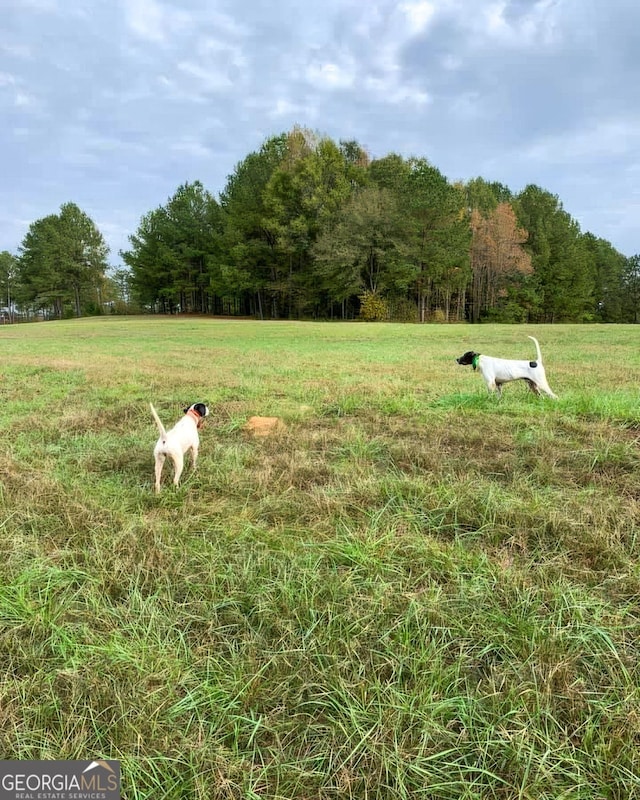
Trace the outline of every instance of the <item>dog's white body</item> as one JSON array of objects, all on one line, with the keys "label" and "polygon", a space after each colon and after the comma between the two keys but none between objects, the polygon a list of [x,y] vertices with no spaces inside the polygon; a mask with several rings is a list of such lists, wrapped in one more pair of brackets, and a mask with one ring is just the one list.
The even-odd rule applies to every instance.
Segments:
[{"label": "dog's white body", "polygon": [[[159,430],[160,436],[154,448],[155,468],[155,490],[157,494],[160,490],[160,484],[163,466],[167,456],[172,460],[174,467],[174,474],[173,483],[177,487],[184,467],[184,455],[191,450],[192,458],[192,468],[195,469],[197,461],[199,446],[199,438],[198,429],[202,420],[208,413],[207,407],[203,404],[195,404],[184,411],[185,415],[167,432],[164,427],[155,410],[154,406],[150,403],[151,410]],[[196,406],[204,408],[204,414],[197,411]]]},{"label": "dog's white body", "polygon": [[[465,364],[472,364],[479,369],[490,392],[496,391],[500,396],[503,384],[516,380],[525,380],[533,392],[537,394],[543,393],[552,398],[558,398],[548,384],[543,364],[539,343],[535,337],[529,336],[536,345],[537,361],[513,360],[498,358],[472,353],[468,353],[458,359],[458,363]],[[473,359],[463,360],[471,355]]]}]

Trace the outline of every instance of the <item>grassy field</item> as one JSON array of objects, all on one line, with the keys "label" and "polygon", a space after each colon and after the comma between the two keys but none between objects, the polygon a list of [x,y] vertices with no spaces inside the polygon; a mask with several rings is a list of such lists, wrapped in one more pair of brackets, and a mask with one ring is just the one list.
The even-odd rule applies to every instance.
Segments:
[{"label": "grassy field", "polygon": [[[124,318],[0,327],[0,757],[6,759],[120,759],[126,800],[385,798],[473,800],[632,800],[640,798],[640,355],[637,326],[443,326],[276,323],[195,319]],[[206,401],[212,412],[202,431],[199,467],[175,490],[166,466],[162,494],[153,494],[153,448],[157,434],[148,406],[150,399],[167,425],[176,422],[185,404]],[[465,350],[529,359],[536,355],[527,333],[538,336],[555,401],[534,397],[522,383],[507,385],[502,401],[488,396],[480,376],[453,360]],[[250,415],[280,416],[286,428],[270,438],[253,438],[241,429]]]}]

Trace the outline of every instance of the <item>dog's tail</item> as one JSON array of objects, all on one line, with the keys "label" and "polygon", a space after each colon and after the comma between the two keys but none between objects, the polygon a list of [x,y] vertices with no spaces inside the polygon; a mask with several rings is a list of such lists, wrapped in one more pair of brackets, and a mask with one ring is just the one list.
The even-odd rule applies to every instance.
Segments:
[{"label": "dog's tail", "polygon": [[527,336],[535,343],[537,353],[537,357],[538,363],[542,363],[542,357],[540,347],[538,341],[535,337],[531,336]]},{"label": "dog's tail", "polygon": [[160,433],[163,438],[166,437],[166,431],[163,424],[158,416],[154,407],[152,403],[149,403],[153,416],[155,420]]}]

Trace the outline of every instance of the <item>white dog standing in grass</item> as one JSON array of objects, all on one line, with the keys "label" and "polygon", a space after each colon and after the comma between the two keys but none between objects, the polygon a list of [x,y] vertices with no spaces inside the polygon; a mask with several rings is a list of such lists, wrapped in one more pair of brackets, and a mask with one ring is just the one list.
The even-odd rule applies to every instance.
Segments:
[{"label": "white dog standing in grass", "polygon": [[184,417],[178,421],[174,427],[166,431],[153,406],[150,402],[151,410],[159,430],[160,436],[154,448],[155,466],[155,490],[157,494],[160,490],[160,484],[163,466],[167,456],[173,461],[174,469],[173,483],[177,488],[184,466],[184,456],[190,449],[192,456],[192,468],[195,469],[198,455],[199,443],[198,430],[201,426],[204,419],[209,413],[207,406],[202,403],[194,404],[184,410]]},{"label": "white dog standing in grass", "polygon": [[529,336],[535,344],[537,352],[537,361],[532,361],[501,359],[480,354],[469,350],[456,360],[459,365],[471,365],[474,370],[479,369],[485,381],[489,392],[495,391],[501,395],[503,384],[516,380],[524,380],[535,394],[543,393],[552,398],[557,398],[549,386],[546,377],[539,344],[535,337]]}]

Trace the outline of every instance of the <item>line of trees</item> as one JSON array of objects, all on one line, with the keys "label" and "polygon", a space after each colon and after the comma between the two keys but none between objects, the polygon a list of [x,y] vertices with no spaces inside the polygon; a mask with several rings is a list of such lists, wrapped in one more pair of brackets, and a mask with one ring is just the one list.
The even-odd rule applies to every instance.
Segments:
[{"label": "line of trees", "polygon": [[7,309],[16,303],[56,316],[135,308],[154,312],[248,315],[260,318],[370,319],[537,322],[638,321],[640,310],[640,256],[624,257],[607,241],[581,231],[556,196],[532,184],[515,196],[506,186],[479,178],[454,184],[424,158],[404,158],[394,153],[373,161],[356,141],[337,141],[298,127],[269,139],[237,165],[217,198],[198,181],[181,185],[167,203],[146,214],[121,255],[127,269],[108,271],[106,245],[94,223],[71,202],[58,213],[32,224],[16,257],[0,253],[0,298],[7,298]]},{"label": "line of trees", "polygon": [[4,322],[14,322],[18,315],[30,318],[41,316],[48,318],[101,313],[106,302],[116,302],[119,293],[112,277],[108,275],[108,248],[101,233],[93,221],[74,203],[64,203],[58,214],[51,214],[30,224],[17,256],[6,251],[0,252],[0,319]]}]

